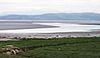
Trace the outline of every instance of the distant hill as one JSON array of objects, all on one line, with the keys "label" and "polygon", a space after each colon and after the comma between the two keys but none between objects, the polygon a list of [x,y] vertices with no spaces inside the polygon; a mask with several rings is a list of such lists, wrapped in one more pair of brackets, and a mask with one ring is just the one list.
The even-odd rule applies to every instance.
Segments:
[{"label": "distant hill", "polygon": [[10,20],[8,19],[13,20],[15,19],[16,21],[16,19],[21,20],[38,20],[36,19],[41,20],[47,20],[45,19],[50,20],[100,20],[100,14],[94,13],[47,13],[49,14],[36,15],[12,15],[0,16],[0,19],[6,20]]}]

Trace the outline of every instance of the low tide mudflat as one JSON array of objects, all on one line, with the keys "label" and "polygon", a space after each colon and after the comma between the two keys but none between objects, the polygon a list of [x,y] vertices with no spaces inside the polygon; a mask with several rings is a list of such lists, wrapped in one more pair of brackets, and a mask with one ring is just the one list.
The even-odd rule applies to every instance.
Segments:
[{"label": "low tide mudflat", "polygon": [[39,20],[41,21],[0,21],[0,36],[3,37],[8,37],[6,38],[10,37],[8,38],[17,37],[26,37],[26,38],[30,36],[32,38],[38,38],[42,37],[43,38],[56,37],[56,35],[59,35],[61,37],[67,37],[71,36],[76,37],[92,37],[96,36],[99,37],[100,35],[99,28],[100,30],[99,22],[94,21],[92,22],[86,22],[80,21],[82,22],[78,21],[76,22],[62,21],[43,21]]},{"label": "low tide mudflat", "polygon": [[55,26],[44,25],[38,24],[32,24],[32,22],[28,23],[30,22],[19,22],[13,21],[15,22],[8,22],[10,21],[6,22],[8,21],[2,21],[4,22],[0,22],[0,30],[12,30],[25,29],[33,29],[42,28],[46,28],[57,27]]}]

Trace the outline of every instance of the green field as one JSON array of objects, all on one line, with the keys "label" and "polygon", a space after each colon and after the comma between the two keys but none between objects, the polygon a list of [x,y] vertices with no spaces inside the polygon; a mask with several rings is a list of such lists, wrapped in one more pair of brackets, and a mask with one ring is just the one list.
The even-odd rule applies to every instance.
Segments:
[{"label": "green field", "polygon": [[[81,37],[83,38],[79,37],[81,38],[58,38],[43,40],[40,39],[28,40],[12,41],[6,41],[0,42],[0,48],[1,48],[6,45],[13,45],[18,47],[22,47],[35,46],[46,46],[44,47],[34,48],[31,50],[29,50],[23,53],[20,53],[16,55],[8,55],[0,53],[0,58],[100,58],[100,37],[93,37],[89,38],[83,37],[85,38]],[[59,45],[56,45],[57,44]]]}]

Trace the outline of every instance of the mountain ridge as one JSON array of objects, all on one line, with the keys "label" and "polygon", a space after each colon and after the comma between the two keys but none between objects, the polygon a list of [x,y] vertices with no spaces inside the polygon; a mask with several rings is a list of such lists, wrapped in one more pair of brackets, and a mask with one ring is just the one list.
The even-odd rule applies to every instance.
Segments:
[{"label": "mountain ridge", "polygon": [[6,20],[10,20],[8,19],[13,20],[15,19],[20,20],[100,20],[100,14],[96,13],[46,13],[48,14],[34,15],[15,15],[17,14],[8,15],[0,16],[0,19]]}]

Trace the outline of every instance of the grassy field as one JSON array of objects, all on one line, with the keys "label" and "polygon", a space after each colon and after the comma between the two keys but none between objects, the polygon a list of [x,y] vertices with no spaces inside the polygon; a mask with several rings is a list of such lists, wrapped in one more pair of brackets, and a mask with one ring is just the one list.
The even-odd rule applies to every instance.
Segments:
[{"label": "grassy field", "polygon": [[[28,40],[12,41],[8,41],[0,42],[0,48],[1,48],[6,45],[13,45],[19,47],[35,46],[41,46],[41,45],[46,47],[32,48],[34,49],[30,50],[26,51],[26,52],[15,55],[12,55],[0,54],[0,58],[100,58],[100,37],[95,37],[87,38],[83,37],[85,38],[57,38],[45,40],[37,39],[39,40],[33,39],[35,40]],[[46,46],[44,45],[49,45],[51,46]],[[57,44],[59,45],[56,45]]]}]

